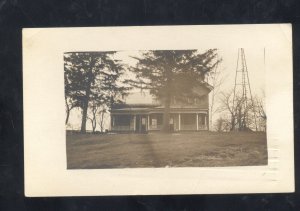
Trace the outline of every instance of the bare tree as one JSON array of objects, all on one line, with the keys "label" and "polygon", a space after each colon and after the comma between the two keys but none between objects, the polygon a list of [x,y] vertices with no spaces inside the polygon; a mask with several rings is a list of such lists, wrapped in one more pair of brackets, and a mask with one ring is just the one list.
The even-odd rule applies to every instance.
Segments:
[{"label": "bare tree", "polygon": [[65,125],[68,125],[69,118],[71,110],[76,107],[75,103],[73,101],[70,97],[65,97],[66,113]]},{"label": "bare tree", "polygon": [[221,95],[220,102],[221,104],[219,108],[218,109],[219,112],[229,112],[230,116],[230,130],[233,130],[235,126],[236,122],[235,124],[236,111],[233,107],[232,104],[233,92],[232,90],[228,92],[222,92]]},{"label": "bare tree", "polygon": [[216,97],[220,94],[220,88],[226,78],[226,76],[222,76],[221,73],[225,71],[220,71],[218,68],[218,63],[215,67],[215,69],[212,73],[208,75],[207,80],[208,83],[213,86],[213,89],[211,93],[210,94],[210,98],[209,113],[210,117],[209,119],[209,123],[210,127],[208,128],[213,128],[213,119],[214,115],[218,110],[219,109],[215,108],[215,101]]},{"label": "bare tree", "polygon": [[98,105],[94,102],[93,101],[91,107],[90,105],[91,116],[89,115],[87,115],[87,118],[91,121],[92,129],[92,130],[94,134],[96,129],[97,123],[97,117],[96,113],[97,115]]},{"label": "bare tree", "polygon": [[230,121],[228,119],[221,117],[220,117],[216,120],[215,125],[215,130],[219,132],[223,132],[231,130],[230,129]]},{"label": "bare tree", "polygon": [[221,95],[220,102],[221,104],[218,110],[218,111],[223,112],[228,112],[230,115],[230,129],[231,131],[236,130],[236,129],[240,131],[249,130],[254,122],[256,121],[253,121],[255,117],[254,112],[254,106],[252,102],[250,101],[245,101],[248,100],[237,95],[236,96],[234,103],[233,102],[233,90],[228,91],[230,92],[222,92]]},{"label": "bare tree", "polygon": [[98,124],[100,128],[100,131],[103,132],[104,132],[105,116],[106,112],[107,114],[107,110],[103,105],[102,107],[99,111],[98,113],[99,115],[99,120]]},{"label": "bare tree", "polygon": [[65,102],[66,114],[65,125],[68,125],[69,118],[71,110],[76,107],[79,107],[79,103],[74,97],[75,93],[71,88],[69,82],[65,76]]},{"label": "bare tree", "polygon": [[95,134],[97,125],[99,126],[100,130],[100,132],[104,132],[105,126],[105,115],[107,112],[107,106],[104,104],[100,104],[96,102],[92,103],[91,104],[89,107],[89,111],[88,120],[90,120],[92,127],[93,134],[94,132]]},{"label": "bare tree", "polygon": [[265,96],[263,91],[263,96],[261,97],[255,96],[254,99],[255,108],[256,112],[259,122],[259,130],[262,131],[266,131],[266,125],[267,117],[265,109],[265,104],[264,102]]}]

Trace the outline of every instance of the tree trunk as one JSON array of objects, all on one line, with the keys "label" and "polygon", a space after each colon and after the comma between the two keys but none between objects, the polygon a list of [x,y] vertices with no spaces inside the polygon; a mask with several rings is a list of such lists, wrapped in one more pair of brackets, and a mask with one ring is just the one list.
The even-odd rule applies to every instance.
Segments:
[{"label": "tree trunk", "polygon": [[87,74],[87,82],[86,93],[83,104],[83,111],[81,127],[81,133],[86,133],[86,126],[87,116],[88,106],[90,98],[91,89],[92,77],[93,74],[92,69],[93,68],[95,64],[95,60],[92,58],[90,58],[90,61],[89,70]]},{"label": "tree trunk", "polygon": [[92,125],[93,133],[95,133],[96,125],[95,119],[94,118]]},{"label": "tree trunk", "polygon": [[88,80],[88,84],[86,92],[86,94],[83,105],[82,112],[83,110],[82,118],[81,129],[81,133],[86,133],[86,126],[87,114],[89,101],[91,89],[90,91],[91,83],[91,82],[92,81]]},{"label": "tree trunk", "polygon": [[66,116],[65,125],[67,125],[69,118],[70,110],[69,106],[67,102],[67,98],[65,96],[66,113]]},{"label": "tree trunk", "polygon": [[69,124],[68,123],[70,112],[69,108],[68,110],[67,108],[66,115],[65,125]]},{"label": "tree trunk", "polygon": [[94,107],[92,112],[93,112],[92,126],[93,132],[94,134],[96,129],[97,123],[97,116],[96,118],[97,107]]},{"label": "tree trunk", "polygon": [[103,121],[104,115],[104,111],[102,111],[101,114],[100,127],[102,133],[103,131]]},{"label": "tree trunk", "polygon": [[71,111],[74,107],[73,105],[69,106],[68,102],[67,104],[67,99],[65,99],[66,107],[66,114],[65,125],[67,125],[69,120],[70,113]]},{"label": "tree trunk", "polygon": [[170,130],[170,126],[169,122],[170,118],[170,100],[171,102],[170,96],[167,96],[165,100],[165,104],[163,120],[163,132],[169,132]]},{"label": "tree trunk", "polygon": [[85,133],[86,131],[86,124],[87,116],[88,104],[88,100],[85,100],[82,110],[82,114],[83,112],[82,116],[81,131],[81,133]]},{"label": "tree trunk", "polygon": [[231,121],[231,126],[230,131],[234,131],[235,123],[235,118],[232,114]]},{"label": "tree trunk", "polygon": [[170,118],[170,112],[171,98],[170,94],[172,91],[171,86],[172,88],[172,80],[173,76],[172,71],[169,67],[166,67],[166,87],[164,95],[165,95],[164,101],[165,99],[164,106],[165,106],[164,111],[163,122],[163,126],[162,131],[165,132],[169,132],[170,130],[170,122],[169,124]]},{"label": "tree trunk", "polygon": [[241,131],[242,127],[242,120],[241,122],[242,118],[241,113],[241,109],[239,109],[237,117],[238,117],[237,121],[238,123],[238,130]]}]

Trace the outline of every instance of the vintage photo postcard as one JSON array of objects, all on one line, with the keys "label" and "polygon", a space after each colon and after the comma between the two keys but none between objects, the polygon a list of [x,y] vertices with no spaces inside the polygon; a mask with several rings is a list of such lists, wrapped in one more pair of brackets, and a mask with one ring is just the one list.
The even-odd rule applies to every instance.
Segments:
[{"label": "vintage photo postcard", "polygon": [[23,29],[24,124],[25,196],[146,195],[179,194],[263,193],[294,192],[293,110],[292,28],[290,24],[261,24],[253,25],[160,26],[63,28],[47,28]]}]

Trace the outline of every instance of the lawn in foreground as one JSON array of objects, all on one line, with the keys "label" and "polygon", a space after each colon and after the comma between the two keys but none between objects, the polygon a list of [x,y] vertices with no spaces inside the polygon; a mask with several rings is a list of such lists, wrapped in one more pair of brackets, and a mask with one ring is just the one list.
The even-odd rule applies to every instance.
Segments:
[{"label": "lawn in foreground", "polygon": [[165,134],[161,133],[143,134],[108,134],[104,135],[98,134],[67,134],[67,165],[68,169],[86,169],[109,168],[130,168],[153,167],[187,167],[246,166],[267,165],[267,145],[265,133],[243,132],[222,133],[212,132],[193,132],[189,133],[183,133]]}]

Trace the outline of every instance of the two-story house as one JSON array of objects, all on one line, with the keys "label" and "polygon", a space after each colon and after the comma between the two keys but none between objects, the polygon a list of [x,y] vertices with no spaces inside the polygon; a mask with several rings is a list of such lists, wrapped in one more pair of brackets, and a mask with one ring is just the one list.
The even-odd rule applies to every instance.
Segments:
[{"label": "two-story house", "polygon": [[[198,97],[188,97],[179,99],[173,98],[171,102],[170,111],[170,118],[169,123],[171,131],[177,132],[184,131],[199,131],[208,130],[209,116],[209,99],[208,95],[213,87],[206,83],[204,83],[193,89],[194,95]],[[127,103],[116,106],[111,110],[111,132],[132,132],[141,133],[154,131],[158,131],[162,129],[163,121],[164,108],[163,104],[158,101],[154,101],[153,103]]]}]

